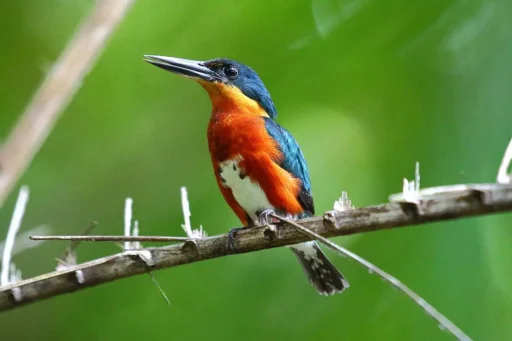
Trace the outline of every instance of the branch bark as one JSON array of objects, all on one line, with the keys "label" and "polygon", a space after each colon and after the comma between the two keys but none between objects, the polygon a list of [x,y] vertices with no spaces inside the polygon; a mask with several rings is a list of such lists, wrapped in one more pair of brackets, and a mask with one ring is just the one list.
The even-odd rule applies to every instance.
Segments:
[{"label": "branch bark", "polygon": [[109,37],[122,19],[134,0],[102,0],[97,2],[94,9],[81,25],[68,45],[62,53],[52,71],[48,74],[14,128],[0,151],[0,209],[10,192],[46,139],[63,110],[68,104],[82,83],[83,79],[94,64]]},{"label": "branch bark", "polygon": [[[421,224],[425,223],[507,211],[512,211],[512,185],[486,184],[460,185],[430,188],[419,191],[419,199],[412,202],[402,201],[400,197],[392,196],[392,202],[375,206],[371,206],[342,212],[327,212],[324,216],[303,219],[298,222],[312,231],[325,237],[339,236]],[[11,309],[44,299],[147,272],[230,255],[227,246],[227,235],[225,234],[163,247],[128,251],[77,265],[61,271],[56,271],[0,288],[0,312]],[[238,253],[243,253],[289,245],[311,239],[292,226],[282,225],[276,231],[269,227],[257,227],[240,231],[236,236],[235,247]],[[83,274],[84,282],[78,283],[75,273],[80,270]],[[16,300],[13,294],[13,289],[22,294]]]}]

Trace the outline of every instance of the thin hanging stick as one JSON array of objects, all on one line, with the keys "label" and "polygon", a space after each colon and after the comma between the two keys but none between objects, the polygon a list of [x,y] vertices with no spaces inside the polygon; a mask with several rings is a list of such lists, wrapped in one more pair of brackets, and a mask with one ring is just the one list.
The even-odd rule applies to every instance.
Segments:
[{"label": "thin hanging stick", "polygon": [[350,258],[365,267],[371,272],[376,274],[403,293],[425,311],[429,315],[437,321],[441,327],[447,331],[459,340],[466,341],[471,341],[471,339],[461,330],[447,318],[438,311],[421,297],[396,278],[354,253],[340,246],[328,239],[295,222],[279,216],[275,214],[271,214],[272,217],[282,222],[293,226],[312,238],[317,240],[339,254]]}]

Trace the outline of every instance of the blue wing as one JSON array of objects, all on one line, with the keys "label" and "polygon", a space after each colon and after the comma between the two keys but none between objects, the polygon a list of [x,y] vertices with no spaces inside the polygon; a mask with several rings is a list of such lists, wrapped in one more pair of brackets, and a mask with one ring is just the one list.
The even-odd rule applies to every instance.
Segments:
[{"label": "blue wing", "polygon": [[279,165],[294,176],[302,181],[301,189],[298,195],[298,199],[305,212],[305,216],[309,216],[314,215],[314,205],[312,195],[311,185],[308,168],[303,154],[297,142],[291,134],[273,120],[269,118],[264,118],[265,122],[265,126],[268,133],[277,143],[284,157]]}]

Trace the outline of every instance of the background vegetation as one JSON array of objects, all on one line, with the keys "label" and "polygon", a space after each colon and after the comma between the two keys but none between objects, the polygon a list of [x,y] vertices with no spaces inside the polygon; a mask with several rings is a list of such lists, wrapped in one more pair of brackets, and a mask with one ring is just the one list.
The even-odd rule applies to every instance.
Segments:
[{"label": "background vegetation", "polygon": [[[510,18],[512,3],[508,0],[440,0],[424,1],[388,0],[187,1],[139,0],[126,18],[21,182],[31,187],[31,197],[22,230],[46,223],[55,234],[78,234],[93,220],[99,220],[98,234],[121,234],[124,197],[133,196],[135,218],[140,221],[142,234],[182,236],[179,186],[188,186],[194,225],[202,224],[211,236],[239,225],[215,186],[205,138],[210,104],[202,89],[191,81],[184,80],[142,62],[143,53],[202,59],[224,56],[247,63],[257,70],[272,94],[279,113],[279,122],[290,130],[299,141],[309,163],[318,213],[329,209],[342,190],[347,190],[356,207],[387,201],[388,194],[400,191],[403,176],[412,178],[415,160],[421,163],[423,186],[472,182],[493,182],[512,129],[512,28]],[[359,266],[330,254],[353,286],[344,294],[329,298],[319,297],[309,285],[289,251],[278,249],[203,262],[155,273],[173,305],[167,306],[147,276],[139,276],[40,303],[0,315],[1,340],[156,340],[201,339],[214,340],[264,339],[281,340],[449,340],[449,336],[411,302]],[[335,239],[406,282],[476,340],[512,340],[512,235],[510,214]],[[0,2],[0,43],[0,138],[6,135],[93,1],[79,0],[21,0]],[[51,270],[66,245],[53,241],[16,255],[14,260],[27,277]],[[119,251],[114,245],[88,244],[79,248],[80,261]],[[15,199],[13,195],[0,214],[0,236],[5,235]]]}]

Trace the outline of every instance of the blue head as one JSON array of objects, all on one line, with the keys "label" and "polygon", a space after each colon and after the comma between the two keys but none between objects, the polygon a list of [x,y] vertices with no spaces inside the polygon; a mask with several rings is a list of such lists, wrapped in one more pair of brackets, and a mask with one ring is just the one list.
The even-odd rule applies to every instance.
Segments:
[{"label": "blue head", "polygon": [[217,83],[238,88],[245,96],[255,101],[263,108],[270,118],[275,119],[277,114],[274,104],[268,91],[256,72],[251,68],[245,65],[235,61],[223,58],[218,58],[206,61],[195,61],[177,58],[158,56],[152,56],[146,55],[144,60],[163,69],[179,74],[183,76],[197,79],[201,82]]}]

